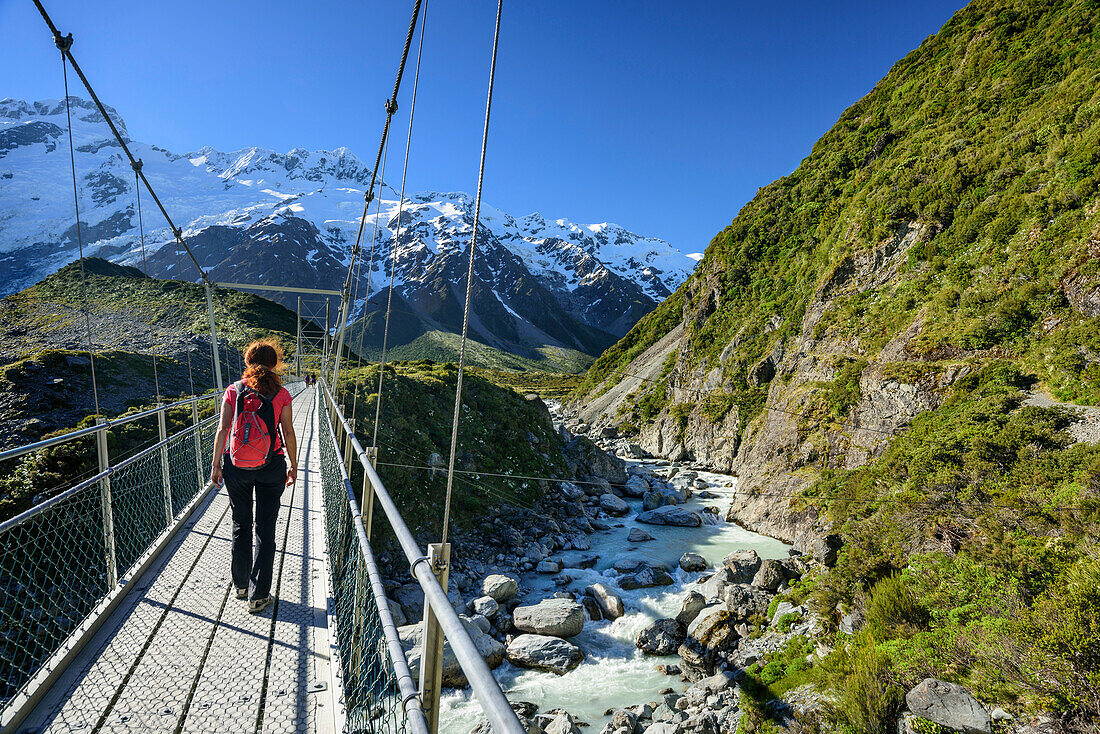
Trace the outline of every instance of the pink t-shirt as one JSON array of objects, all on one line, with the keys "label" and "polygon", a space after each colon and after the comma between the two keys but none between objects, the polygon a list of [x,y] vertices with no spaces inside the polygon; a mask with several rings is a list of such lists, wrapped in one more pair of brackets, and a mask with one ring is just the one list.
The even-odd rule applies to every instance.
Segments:
[{"label": "pink t-shirt", "polygon": [[[283,408],[292,404],[292,398],[289,393],[285,388],[281,388],[272,401],[276,424],[274,453],[279,454],[284,454],[283,449],[281,433],[279,429],[279,425]],[[226,390],[223,399],[223,404],[228,404],[235,409],[236,407],[237,396],[236,383],[232,383]],[[225,450],[228,451],[228,442]]]}]

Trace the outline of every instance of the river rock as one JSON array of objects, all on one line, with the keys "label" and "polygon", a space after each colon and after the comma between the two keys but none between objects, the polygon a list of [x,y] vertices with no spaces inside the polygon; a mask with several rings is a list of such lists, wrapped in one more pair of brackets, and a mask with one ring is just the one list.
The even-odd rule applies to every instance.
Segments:
[{"label": "river rock", "polygon": [[536,572],[544,574],[555,574],[560,572],[563,567],[561,561],[556,559],[546,559],[539,562],[536,567]]},{"label": "river rock", "polygon": [[739,619],[746,620],[756,614],[764,614],[770,604],[771,596],[762,590],[746,584],[731,584],[726,587],[723,593],[727,609]]},{"label": "river rock", "polygon": [[658,619],[639,632],[635,639],[635,645],[646,654],[663,656],[674,654],[684,641],[686,632],[685,627],[675,619]]},{"label": "river rock", "polygon": [[610,723],[613,730],[625,730],[628,734],[633,732],[638,721],[638,717],[636,713],[627,709],[617,709],[612,713]]},{"label": "river rock", "polygon": [[733,686],[736,682],[736,678],[735,674],[729,671],[719,671],[718,673],[698,681],[694,684],[693,688],[697,689],[710,694],[717,693]]},{"label": "river rock", "polygon": [[394,592],[394,598],[401,607],[405,618],[410,621],[418,621],[423,618],[424,608],[424,594],[422,588],[416,583],[410,583],[398,587]]},{"label": "river rock", "polygon": [[565,553],[562,557],[564,567],[568,569],[588,569],[594,567],[599,560],[599,556],[591,553]]},{"label": "river rock", "polygon": [[685,640],[678,650],[683,663],[685,674],[689,679],[695,680],[715,674],[721,655],[734,647],[738,640],[738,635],[734,628],[734,620],[729,611],[722,606],[712,606],[702,611],[688,628]]},{"label": "river rock", "polygon": [[695,591],[689,591],[687,595],[683,599],[680,610],[676,618],[685,628],[692,623],[701,611],[707,606],[705,598],[699,593]]},{"label": "river rock", "polygon": [[658,508],[666,504],[666,497],[660,492],[653,490],[646,492],[643,496],[643,511],[650,511]]},{"label": "river rock", "polygon": [[629,458],[644,458],[646,454],[640,445],[636,443],[628,443],[623,451]]},{"label": "river rock", "polygon": [[632,590],[640,588],[647,588],[672,585],[674,581],[667,571],[658,567],[648,565],[635,573],[622,578],[619,583],[620,587],[625,590]]},{"label": "river rock", "polygon": [[599,621],[603,619],[603,615],[601,610],[595,599],[586,596],[580,599],[580,601],[589,619],[593,621]]},{"label": "river rock", "polygon": [[679,567],[686,572],[696,572],[705,570],[707,566],[706,560],[700,554],[692,552],[685,552],[679,560]]},{"label": "river rock", "polygon": [[732,552],[723,559],[723,565],[730,569],[732,576],[730,580],[734,583],[751,583],[761,566],[761,558],[755,550],[747,549]]},{"label": "river rock", "polygon": [[650,541],[654,540],[654,537],[642,529],[634,527],[630,530],[627,537],[628,542],[636,543]]},{"label": "river rock", "polygon": [[544,734],[581,734],[581,730],[577,726],[572,716],[564,711],[555,715],[543,728]]},{"label": "river rock", "polygon": [[637,522],[646,524],[665,525],[689,527],[698,527],[704,524],[699,514],[674,505],[666,505],[653,510],[640,513],[636,518]]},{"label": "river rock", "polygon": [[486,618],[491,618],[496,615],[499,610],[499,603],[492,597],[487,595],[473,600],[472,605],[472,609],[475,613],[483,616]]},{"label": "river rock", "polygon": [[992,730],[991,717],[984,707],[963,686],[933,678],[927,678],[907,693],[905,699],[909,710],[916,715],[947,728],[969,734],[989,734]]},{"label": "river rock", "polygon": [[637,499],[643,498],[646,493],[650,490],[650,483],[644,478],[637,475],[631,475],[625,484],[622,489],[625,496]]},{"label": "river rock", "polygon": [[395,626],[400,627],[409,623],[400,604],[392,599],[387,599],[389,609]]},{"label": "river rock", "polygon": [[482,590],[483,594],[491,597],[499,603],[508,601],[513,598],[518,594],[518,580],[504,575],[494,574],[485,578],[482,585]]},{"label": "river rock", "polygon": [[752,580],[752,585],[772,592],[777,591],[780,586],[786,578],[781,564],[775,560],[770,559],[762,562],[759,569]]},{"label": "river rock", "polygon": [[629,505],[621,498],[611,493],[607,493],[600,496],[599,501],[600,507],[610,515],[620,517],[629,513],[630,509]]},{"label": "river rock", "polygon": [[513,624],[518,630],[539,635],[548,635],[560,637],[573,637],[583,630],[584,618],[583,606],[569,599],[554,598],[544,600],[535,605],[516,607],[513,611]]},{"label": "river rock", "polygon": [[733,577],[728,567],[723,566],[718,568],[715,572],[697,585],[696,590],[703,595],[703,597],[709,601],[719,600],[724,598],[725,589],[733,583]]},{"label": "river rock", "polygon": [[[478,652],[493,670],[504,661],[505,646],[484,632],[474,620],[463,616],[459,617],[470,636]],[[402,646],[405,650],[410,670],[414,679],[418,679],[422,648],[421,644],[423,624],[412,624],[399,628],[398,632]],[[443,653],[443,686],[455,688],[467,687],[468,683],[456,657],[452,651],[449,642],[445,641]]]},{"label": "river rock", "polygon": [[593,599],[600,609],[602,616],[606,619],[613,620],[623,616],[625,611],[623,602],[620,596],[613,591],[610,587],[602,583],[596,583],[585,588],[586,597]]},{"label": "river rock", "polygon": [[591,546],[590,538],[587,534],[580,532],[569,536],[563,548],[567,550],[579,550],[583,551],[590,550]]},{"label": "river rock", "polygon": [[534,634],[521,634],[511,640],[506,649],[507,660],[520,667],[551,672],[562,675],[576,668],[584,658],[583,652],[575,645],[561,638]]},{"label": "river rock", "polygon": [[586,495],[585,491],[576,485],[568,481],[564,481],[560,483],[559,489],[560,493],[568,499],[572,501],[583,499]]},{"label": "river rock", "polygon": [[612,566],[615,570],[624,573],[632,572],[638,570],[646,564],[645,560],[639,556],[629,554],[625,554],[616,558]]}]

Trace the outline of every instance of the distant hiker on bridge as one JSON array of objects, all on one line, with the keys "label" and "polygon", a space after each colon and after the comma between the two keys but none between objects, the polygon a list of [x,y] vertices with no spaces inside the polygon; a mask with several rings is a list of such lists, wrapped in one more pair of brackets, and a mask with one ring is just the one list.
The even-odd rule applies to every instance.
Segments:
[{"label": "distant hiker on bridge", "polygon": [[[292,416],[292,397],[282,385],[283,355],[280,345],[275,340],[262,340],[251,343],[244,352],[245,370],[241,380],[226,388],[222,403],[220,424],[215,442],[210,481],[226,486],[233,516],[232,577],[238,599],[249,599],[249,612],[258,613],[275,601],[270,593],[276,549],[275,530],[283,490],[294,483],[297,473],[297,449]],[[253,526],[256,538],[256,553],[253,557]],[[253,519],[253,498],[255,502],[255,523]]]}]

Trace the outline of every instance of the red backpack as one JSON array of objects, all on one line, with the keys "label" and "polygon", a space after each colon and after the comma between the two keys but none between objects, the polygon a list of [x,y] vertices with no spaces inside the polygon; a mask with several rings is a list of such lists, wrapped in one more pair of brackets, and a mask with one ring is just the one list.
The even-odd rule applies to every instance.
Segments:
[{"label": "red backpack", "polygon": [[273,401],[247,385],[244,381],[235,382],[236,396],[235,411],[227,450],[234,467],[246,469],[259,469],[264,467],[272,460],[277,444],[277,425],[274,414]]}]

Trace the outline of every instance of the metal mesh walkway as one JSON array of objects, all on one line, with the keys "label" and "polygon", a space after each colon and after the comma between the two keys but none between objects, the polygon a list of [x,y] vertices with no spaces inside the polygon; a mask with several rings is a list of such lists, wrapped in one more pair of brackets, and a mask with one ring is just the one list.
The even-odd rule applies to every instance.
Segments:
[{"label": "metal mesh walkway", "polygon": [[246,602],[235,599],[229,574],[232,524],[225,490],[212,493],[187,522],[153,568],[110,618],[20,729],[28,732],[325,732],[334,730],[334,702],[329,668],[319,443],[313,390],[306,390],[294,400],[295,429],[298,437],[300,474],[296,484],[284,492],[277,530],[278,545],[273,590],[278,602],[260,614],[249,615]]}]

